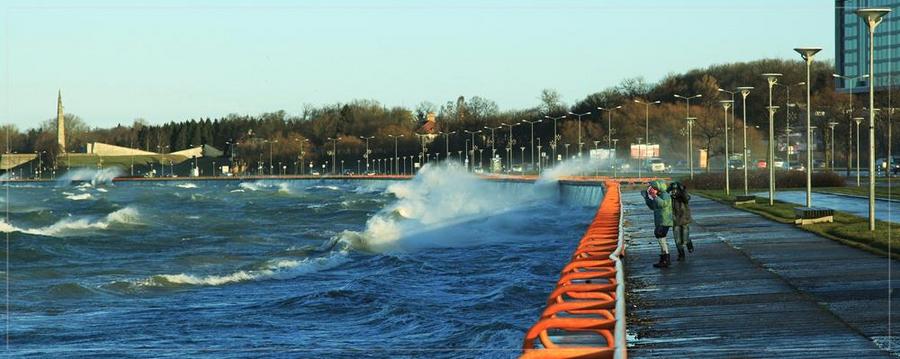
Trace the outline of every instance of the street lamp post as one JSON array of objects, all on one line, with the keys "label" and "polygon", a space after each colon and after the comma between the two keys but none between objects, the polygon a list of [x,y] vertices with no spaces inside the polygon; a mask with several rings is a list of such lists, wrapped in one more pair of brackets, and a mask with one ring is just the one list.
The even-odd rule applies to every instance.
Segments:
[{"label": "street lamp post", "polygon": [[853,90],[852,92],[853,85],[857,80],[870,77],[866,74],[860,76],[852,77],[845,76],[837,74],[833,74],[832,77],[841,79],[845,81],[851,81],[851,85],[848,91],[849,97],[849,110],[847,111],[850,122],[850,125],[848,133],[848,150],[847,163],[846,176],[849,177],[852,165],[852,131],[853,133],[852,123],[854,118],[853,115]]},{"label": "street lamp post", "polygon": [[692,144],[693,146],[692,128],[694,123],[697,118],[695,117],[687,117],[686,120],[686,133],[685,133],[687,137],[686,141],[687,145],[687,156],[689,163],[690,168],[691,178],[693,178],[693,149]]},{"label": "street lamp post", "polygon": [[[735,107],[735,96],[739,90],[731,91],[726,90],[719,87],[718,92],[722,92],[730,94],[732,103],[730,107],[731,112],[730,113],[731,117],[731,121],[734,122],[735,117],[734,115]],[[737,147],[734,146],[734,137],[732,132],[731,145],[730,149],[733,150]],[[730,155],[726,150],[726,163],[730,159]],[[726,124],[726,130],[728,129],[727,122]],[[732,125],[732,130],[734,127]]]},{"label": "street lamp post", "polygon": [[365,152],[364,156],[363,156],[366,161],[366,169],[368,173],[370,165],[369,158],[370,154],[369,145],[369,140],[373,139],[376,137],[374,136],[367,136],[369,137],[364,136],[360,136],[361,139],[365,140],[366,146]]},{"label": "street lamp post", "polygon": [[339,138],[332,138],[330,137],[326,139],[333,142],[332,157],[332,162],[331,160],[332,168],[332,172],[331,170],[332,175],[335,174],[336,170],[336,143],[338,139]]},{"label": "street lamp post", "polygon": [[553,130],[553,139],[550,144],[552,151],[553,161],[555,165],[557,158],[557,153],[556,151],[559,139],[561,139],[557,133],[557,120],[563,119],[567,116],[563,115],[564,116],[553,117],[549,116],[545,116],[546,119],[551,119],[554,121]]},{"label": "street lamp post", "polygon": [[685,100],[686,102],[686,117],[688,120],[688,157],[690,173],[690,178],[694,179],[693,161],[692,144],[690,143],[692,140],[692,129],[693,121],[690,115],[690,100],[696,98],[702,97],[702,94],[699,94],[691,96],[683,96],[678,94],[674,94],[674,97]]},{"label": "street lamp post", "polygon": [[831,153],[830,170],[834,172],[834,152],[835,142],[834,133],[834,129],[838,122],[837,122],[832,121],[828,123],[828,127],[830,128],[831,134]]},{"label": "street lamp post", "polygon": [[302,140],[299,138],[295,138],[295,141],[299,142],[300,144],[299,161],[299,165],[296,169],[299,175],[302,175],[304,170],[304,159],[305,155],[304,148],[304,143],[308,143],[309,141],[308,139],[304,138]]},{"label": "street lamp post", "polygon": [[493,168],[493,159],[494,159],[496,155],[495,142],[495,130],[500,129],[503,127],[501,126],[495,127],[491,127],[485,126],[484,129],[489,129],[491,132],[491,150],[490,163],[489,167],[492,172]]},{"label": "street lamp post", "polygon": [[742,96],[742,109],[743,113],[742,117],[743,125],[742,127],[743,131],[743,139],[742,143],[743,151],[742,156],[744,177],[743,175],[744,183],[744,195],[748,195],[748,161],[747,157],[748,152],[747,143],[747,116],[746,99],[750,93],[750,91],[754,89],[753,87],[743,86],[736,89],[739,90]]},{"label": "street lamp post", "polygon": [[[531,141],[530,144],[531,156],[531,160],[532,170],[536,169],[535,164],[535,155],[534,151],[535,147],[534,140],[534,124],[536,123],[540,123],[543,121],[539,119],[540,120],[533,121],[523,120],[523,122],[528,123],[530,126]],[[524,164],[524,160],[523,158],[523,162]]]},{"label": "street lamp post", "polygon": [[[474,130],[476,131],[465,130],[465,134],[466,133],[471,135],[471,160],[470,162],[471,166],[471,170],[473,173],[475,168],[474,164],[474,160],[475,150],[477,150],[477,146],[475,144],[475,134],[481,133],[483,131],[481,130]],[[470,152],[468,146],[467,145],[466,151],[467,157]],[[468,167],[467,170],[469,170]]]},{"label": "street lamp post", "polygon": [[[645,102],[638,100],[634,100],[635,103],[645,105],[645,137],[647,145],[651,143],[649,135],[649,109],[651,105],[659,104],[662,102],[658,100],[651,102]],[[641,163],[638,167],[641,172],[640,167],[644,165],[643,150],[643,146],[639,143],[641,149],[640,153]]]},{"label": "street lamp post", "polygon": [[512,128],[520,124],[520,122],[516,122],[518,123],[507,124],[505,123],[501,123],[501,126],[508,126],[509,128],[509,137],[507,145],[508,161],[508,169],[511,170],[512,168],[512,146],[514,145],[512,137]]},{"label": "street lamp post", "polygon": [[814,58],[815,54],[823,49],[816,47],[801,47],[794,50],[798,52],[806,63],[807,71],[807,84],[806,88],[807,98],[807,151],[806,186],[806,206],[811,208],[812,204],[811,190],[812,158],[812,139],[811,116],[811,81],[810,72],[811,64]]},{"label": "street lamp post", "polygon": [[402,135],[389,135],[387,136],[394,139],[395,148],[393,161],[393,170],[394,174],[399,174],[398,167],[399,167],[398,160],[399,162],[398,153],[398,139],[404,137],[404,135],[400,134]]},{"label": "street lamp post", "polygon": [[725,166],[724,164],[725,172],[725,192],[726,196],[730,196],[730,179],[729,158],[728,135],[728,110],[733,108],[734,100],[723,100],[719,102],[722,104],[724,112],[724,141]]},{"label": "street lamp post", "polygon": [[867,26],[869,34],[869,81],[869,231],[875,231],[875,120],[874,97],[874,85],[875,81],[874,66],[874,37],[876,28],[882,21],[884,16],[892,10],[888,8],[861,8],[856,10],[856,14],[864,20]]},{"label": "street lamp post", "polygon": [[[611,156],[613,147],[611,134],[612,136],[611,117],[613,111],[622,108],[622,105],[611,108],[606,108],[600,107],[596,108],[601,111],[606,111],[608,115],[608,125],[607,129],[608,139],[608,147],[609,153],[607,154]],[[580,137],[579,140],[580,143]]]},{"label": "street lamp post", "polygon": [[645,105],[645,140],[646,138],[648,145],[651,141],[650,142],[649,132],[649,109],[651,105],[659,104],[662,102],[658,100],[651,102],[643,102],[639,100],[634,100],[634,102],[640,104]]},{"label": "street lamp post", "polygon": [[[613,156],[611,162],[613,163],[612,168],[613,166],[613,173],[615,179],[617,176],[617,167],[615,164],[616,160],[616,156]],[[618,139],[611,139],[612,143],[613,143],[612,147],[615,148],[616,144],[618,141]]]},{"label": "street lamp post", "polygon": [[590,113],[592,112],[588,112],[580,114],[576,114],[572,112],[568,112],[569,115],[573,115],[577,117],[578,122],[577,120],[578,132],[577,130],[578,138],[578,153],[576,157],[580,157],[581,155],[583,142],[582,139],[582,131],[581,118],[584,116],[592,114]]},{"label": "street lamp post", "polygon": [[856,125],[856,167],[857,187],[861,187],[861,180],[860,169],[861,171],[860,162],[860,143],[859,126],[864,119],[863,117],[854,117],[853,119]]},{"label": "street lamp post", "polygon": [[455,132],[457,131],[452,131],[450,132],[439,132],[439,134],[441,134],[445,136],[445,160],[449,160],[450,151],[449,150],[449,135],[457,133]]},{"label": "street lamp post", "polygon": [[769,104],[768,108],[769,112],[769,137],[768,150],[767,167],[769,174],[769,205],[774,207],[775,186],[774,163],[774,115],[778,107],[773,105],[772,98],[773,89],[778,80],[781,75],[780,73],[766,73],[762,75],[766,77],[769,89]]},{"label": "street lamp post", "polygon": [[775,86],[783,86],[786,90],[785,112],[785,116],[786,122],[785,121],[786,132],[786,166],[789,170],[791,168],[790,151],[791,153],[790,140],[790,134],[791,130],[790,123],[790,108],[795,105],[790,103],[790,91],[791,87],[798,86],[803,86],[807,84],[807,82],[799,82],[794,84],[784,84],[776,83]]}]

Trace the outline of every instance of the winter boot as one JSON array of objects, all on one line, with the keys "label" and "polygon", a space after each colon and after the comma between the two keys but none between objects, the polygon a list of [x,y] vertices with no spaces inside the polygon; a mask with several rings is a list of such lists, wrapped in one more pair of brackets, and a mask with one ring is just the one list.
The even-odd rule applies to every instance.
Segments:
[{"label": "winter boot", "polygon": [[678,247],[677,250],[678,252],[677,261],[684,261],[685,259],[685,252],[683,247]]},{"label": "winter boot", "polygon": [[653,264],[654,267],[659,268],[665,268],[669,267],[670,262],[670,258],[669,254],[662,254],[661,253],[660,258],[658,263]]},{"label": "winter boot", "polygon": [[688,240],[686,244],[687,248],[689,253],[693,253],[694,249],[692,241]]}]

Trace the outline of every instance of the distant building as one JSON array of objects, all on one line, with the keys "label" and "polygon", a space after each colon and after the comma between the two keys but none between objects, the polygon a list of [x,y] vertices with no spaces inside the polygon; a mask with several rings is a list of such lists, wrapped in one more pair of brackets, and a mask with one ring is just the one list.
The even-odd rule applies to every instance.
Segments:
[{"label": "distant building", "polygon": [[[887,87],[890,79],[900,76],[900,25],[900,0],[835,0],[835,70],[841,75],[853,78],[866,74],[869,62],[868,53],[868,31],[867,26],[855,12],[856,9],[866,7],[885,7],[893,10],[878,27],[875,36],[875,56],[874,60],[876,89]],[[864,92],[868,90],[868,83],[867,79],[846,80],[838,78],[835,82],[837,90],[844,92]]]},{"label": "distant building", "polygon": [[436,120],[436,115],[433,111],[426,114],[426,119],[418,129],[417,133],[424,134],[428,142],[434,140],[438,135],[438,126]]},{"label": "distant building", "polygon": [[58,144],[60,148],[60,153],[65,153],[66,151],[65,131],[64,114],[64,110],[61,98],[61,88],[58,93],[57,119],[57,138]]}]

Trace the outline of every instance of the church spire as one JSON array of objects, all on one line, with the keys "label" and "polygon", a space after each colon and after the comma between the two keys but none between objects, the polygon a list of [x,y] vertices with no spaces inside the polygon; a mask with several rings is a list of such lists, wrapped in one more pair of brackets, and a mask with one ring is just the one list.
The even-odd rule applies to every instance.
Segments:
[{"label": "church spire", "polygon": [[64,117],[64,110],[61,97],[61,88],[58,92],[57,121],[57,138],[58,144],[62,153],[66,152],[65,130]]}]

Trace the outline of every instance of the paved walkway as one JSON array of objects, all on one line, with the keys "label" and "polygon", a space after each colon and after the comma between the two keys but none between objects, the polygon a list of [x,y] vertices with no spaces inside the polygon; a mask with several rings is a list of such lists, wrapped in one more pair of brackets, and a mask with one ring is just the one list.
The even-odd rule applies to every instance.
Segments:
[{"label": "paved walkway", "polygon": [[[652,216],[637,191],[627,190],[623,198],[626,214],[626,235],[629,240],[626,263],[628,282],[629,332],[637,337],[630,339],[629,357],[769,357],[864,358],[887,357],[888,309],[887,289],[888,260],[814,235],[787,224],[781,224],[696,196],[692,206],[696,223],[691,227],[696,250],[685,262],[675,262],[671,268],[662,271],[651,266],[658,258],[658,247],[652,233]],[[892,300],[893,322],[900,329],[900,293],[895,293]],[[894,287],[900,284],[900,262],[892,262]],[[900,341],[895,337],[893,341],[894,355],[900,354]],[[670,233],[670,247],[674,253],[674,242]]]},{"label": "paved walkway", "polygon": [[[843,195],[819,193],[813,192],[812,197],[813,206],[820,206],[835,209],[868,219],[868,199]],[[880,199],[876,201],[876,210],[875,217],[879,220],[900,223],[900,203]],[[806,191],[776,191],[775,199],[796,204],[805,205],[806,201]],[[758,192],[753,194],[761,198],[768,199],[768,192]]]}]

